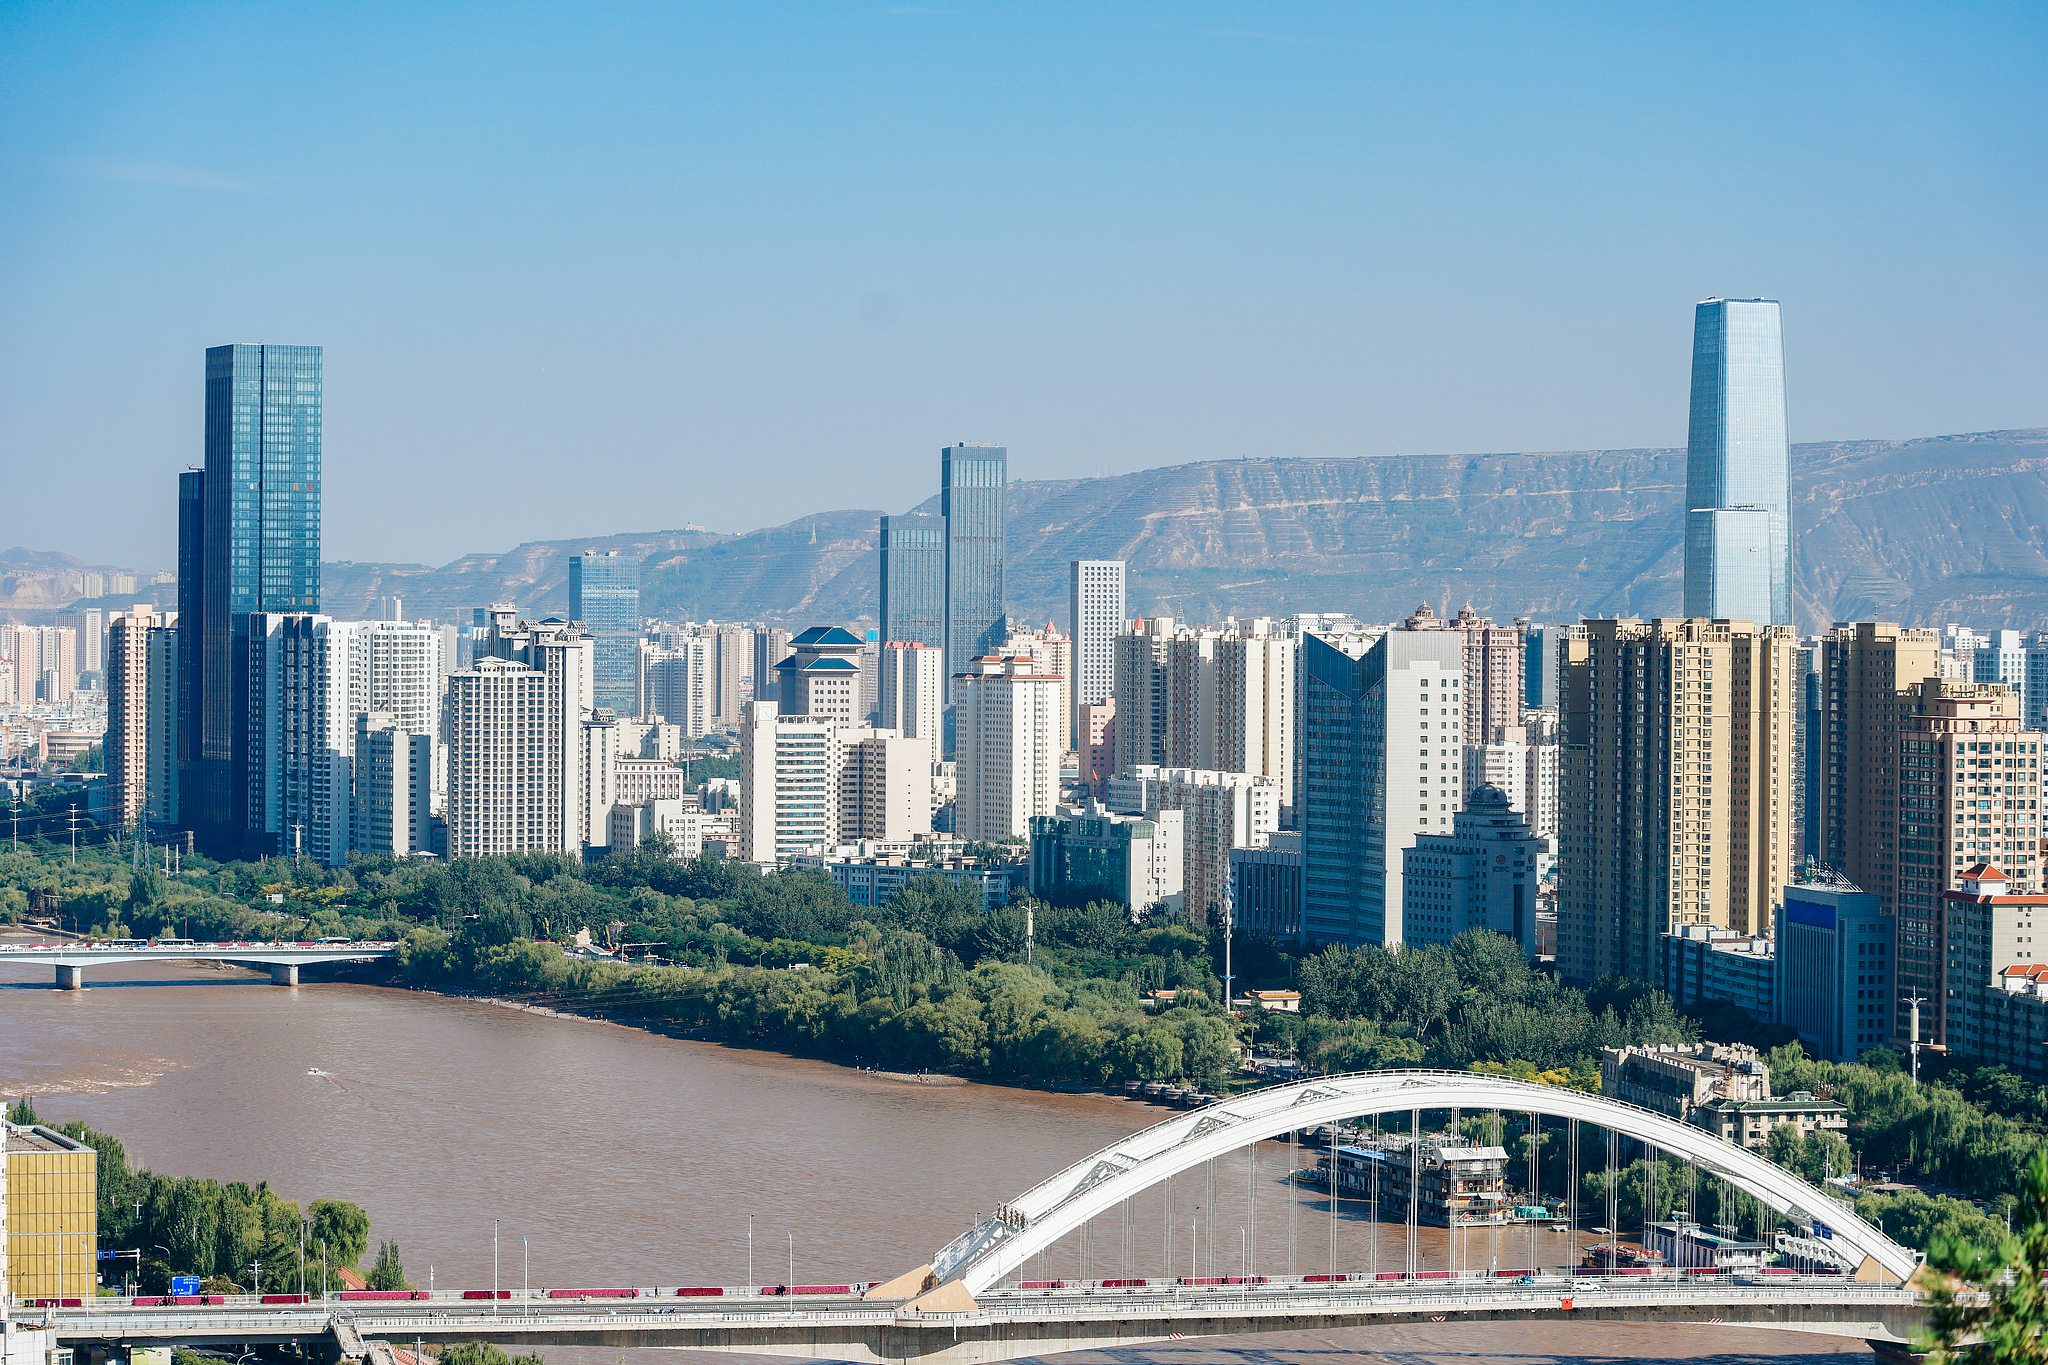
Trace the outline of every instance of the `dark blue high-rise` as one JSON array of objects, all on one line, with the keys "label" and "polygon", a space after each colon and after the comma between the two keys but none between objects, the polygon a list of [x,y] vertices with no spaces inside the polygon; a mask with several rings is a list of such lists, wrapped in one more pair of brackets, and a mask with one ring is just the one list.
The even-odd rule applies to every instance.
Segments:
[{"label": "dark blue high-rise", "polygon": [[188,824],[219,852],[274,853],[274,848],[241,848],[249,824],[245,776],[247,708],[244,644],[250,612],[310,613],[319,610],[323,354],[320,346],[237,345],[208,348],[205,359],[205,476],[180,489],[204,499],[192,559],[202,577],[195,595],[181,587],[180,600],[197,600],[200,620],[180,623],[197,688],[194,784],[184,788]]},{"label": "dark blue high-rise", "polygon": [[640,607],[641,561],[637,554],[593,551],[570,557],[570,617],[584,626],[594,639],[593,671],[594,705],[626,715],[638,715],[638,651],[642,619]]}]

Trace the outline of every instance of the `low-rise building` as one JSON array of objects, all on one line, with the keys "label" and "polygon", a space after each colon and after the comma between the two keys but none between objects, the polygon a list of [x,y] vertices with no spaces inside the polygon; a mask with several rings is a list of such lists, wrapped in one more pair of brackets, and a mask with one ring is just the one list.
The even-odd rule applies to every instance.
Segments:
[{"label": "low-rise building", "polygon": [[97,1152],[92,1148],[47,1126],[14,1124],[0,1119],[0,1177],[5,1183],[6,1291],[16,1298],[93,1298],[97,1292]]},{"label": "low-rise building", "polygon": [[1135,915],[1157,904],[1177,912],[1181,908],[1183,866],[1183,812],[1171,809],[1146,816],[1113,813],[1092,802],[1086,810],[1062,806],[1058,814],[1031,818],[1030,889],[1036,895],[1061,894],[1123,901]]},{"label": "low-rise building", "polygon": [[1225,908],[1223,902],[1231,872],[1232,850],[1260,846],[1277,828],[1284,793],[1274,779],[1257,773],[1166,767],[1141,763],[1109,781],[1109,808],[1116,811],[1152,814],[1171,809],[1183,813],[1183,909],[1198,924],[1220,924]]},{"label": "low-rise building", "polygon": [[1416,833],[1412,846],[1402,850],[1401,896],[1404,943],[1420,946],[1447,943],[1468,929],[1486,930],[1514,938],[1531,959],[1540,954],[1536,915],[1540,882],[1549,865],[1549,843],[1531,833],[1526,816],[1513,808],[1506,793],[1490,783],[1471,790],[1462,809],[1452,814],[1450,831]]},{"label": "low-rise building", "polygon": [[1659,986],[1681,1007],[1694,1007],[1711,999],[1734,1003],[1761,1023],[1774,1020],[1776,969],[1773,940],[1707,924],[1679,926],[1676,932],[1659,936]]},{"label": "low-rise building", "polygon": [[655,800],[675,800],[684,797],[687,774],[682,767],[661,758],[621,757],[613,765],[613,786],[615,801],[628,804]]},{"label": "low-rise building", "polygon": [[1717,1099],[1701,1105],[1689,1114],[1689,1121],[1732,1144],[1760,1150],[1767,1145],[1772,1130],[1790,1124],[1802,1139],[1817,1131],[1847,1132],[1849,1114],[1845,1106],[1800,1090],[1783,1097],[1753,1100]]},{"label": "low-rise building", "polygon": [[609,820],[609,849],[614,855],[634,852],[641,840],[657,830],[664,833],[674,842],[676,858],[687,860],[702,856],[707,840],[731,840],[736,837],[736,821],[729,815],[711,814],[689,798],[678,798],[614,803]]},{"label": "low-rise building", "polygon": [[1277,831],[1268,835],[1264,847],[1231,849],[1230,856],[1235,924],[1238,932],[1254,938],[1293,939],[1300,938],[1303,863],[1302,838],[1300,831]]},{"label": "low-rise building", "polygon": [[949,882],[979,890],[985,910],[994,910],[1006,904],[1011,894],[1026,881],[1026,864],[1021,858],[1010,864],[986,867],[980,860],[954,856],[908,853],[885,855],[838,852],[828,854],[802,855],[791,860],[794,867],[824,870],[858,907],[879,907],[910,882],[933,875]]},{"label": "low-rise building", "polygon": [[1690,1121],[1693,1110],[1715,1100],[1769,1100],[1771,1073],[1754,1048],[1743,1045],[1702,1044],[1691,1046],[1622,1047],[1602,1049],[1602,1093],[1608,1097],[1648,1108],[1682,1121]]},{"label": "low-rise building", "polygon": [[1797,1030],[1802,1041],[1827,1062],[1854,1062],[1865,1050],[1885,1044],[1890,1032],[1896,979],[1894,972],[1895,918],[1884,912],[1882,898],[1834,875],[1816,872],[1785,888],[1782,912],[1776,924],[1777,1002],[1774,1020]]}]

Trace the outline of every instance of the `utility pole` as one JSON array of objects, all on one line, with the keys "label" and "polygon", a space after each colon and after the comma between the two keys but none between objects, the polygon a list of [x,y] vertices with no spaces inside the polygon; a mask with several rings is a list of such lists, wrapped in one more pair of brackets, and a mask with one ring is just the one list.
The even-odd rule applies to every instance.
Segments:
[{"label": "utility pole", "polygon": [[1226,1017],[1230,1016],[1232,1005],[1232,989],[1234,978],[1232,963],[1232,939],[1234,935],[1234,879],[1227,874],[1222,893],[1222,913],[1225,938],[1225,971],[1223,975],[1224,995],[1224,1006]]},{"label": "utility pole", "polygon": [[1918,1058],[1920,1046],[1920,1006],[1927,1002],[1925,997],[1909,996],[1907,1002],[1910,1006],[1910,1033],[1909,1052],[1911,1081],[1917,1086],[1918,1080]]},{"label": "utility pole", "polygon": [[71,863],[74,867],[76,863],[77,839],[77,808],[75,804],[67,811],[71,840]]},{"label": "utility pole", "polygon": [[294,863],[297,867],[301,860],[301,840],[302,824],[295,821],[292,827],[294,839]]}]

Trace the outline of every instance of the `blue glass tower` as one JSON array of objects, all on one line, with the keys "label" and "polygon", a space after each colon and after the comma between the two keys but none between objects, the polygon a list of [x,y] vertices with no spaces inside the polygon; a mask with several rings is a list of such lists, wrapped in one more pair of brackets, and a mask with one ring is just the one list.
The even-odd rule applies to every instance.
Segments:
[{"label": "blue glass tower", "polygon": [[641,629],[640,590],[641,561],[637,556],[616,551],[590,552],[570,558],[570,618],[581,623],[594,639],[594,705],[627,715],[638,714],[637,654]]},{"label": "blue glass tower", "polygon": [[205,351],[205,477],[193,485],[204,501],[196,558],[201,567],[197,639],[198,733],[196,808],[188,821],[202,838],[222,852],[273,853],[272,847],[239,848],[251,826],[247,800],[247,618],[251,612],[310,613],[319,610],[323,353],[318,346],[227,345]]},{"label": "blue glass tower", "polygon": [[881,641],[924,643],[942,649],[945,642],[945,604],[946,520],[940,517],[916,513],[881,517],[879,555]]},{"label": "blue glass tower", "polygon": [[967,671],[970,659],[998,650],[1006,638],[1005,563],[1007,456],[1006,447],[960,444],[942,450],[942,512],[946,521],[944,650],[949,679],[944,746],[948,758],[954,751],[953,678]]},{"label": "blue glass tower", "polygon": [[1697,305],[1688,438],[1684,613],[1689,617],[1750,620],[1758,624],[1792,625],[1792,573],[1786,388],[1779,303],[1775,301],[1708,299]]}]

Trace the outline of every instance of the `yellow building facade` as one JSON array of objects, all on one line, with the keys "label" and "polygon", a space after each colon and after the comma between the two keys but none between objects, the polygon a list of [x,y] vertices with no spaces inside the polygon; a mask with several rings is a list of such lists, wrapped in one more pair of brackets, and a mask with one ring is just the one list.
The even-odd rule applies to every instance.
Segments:
[{"label": "yellow building facade", "polygon": [[4,1131],[4,1204],[0,1204],[0,1219],[4,1219],[7,1288],[17,1300],[47,1298],[91,1298],[97,1293],[97,1154],[93,1149],[49,1128],[0,1123]]}]

